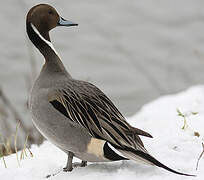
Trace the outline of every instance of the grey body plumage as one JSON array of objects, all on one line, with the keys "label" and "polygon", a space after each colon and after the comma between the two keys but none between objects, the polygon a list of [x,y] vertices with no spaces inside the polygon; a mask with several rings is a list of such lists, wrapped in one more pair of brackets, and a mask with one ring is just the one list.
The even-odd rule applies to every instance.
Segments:
[{"label": "grey body plumage", "polygon": [[86,161],[95,162],[101,162],[121,160],[138,160],[149,164],[158,166],[175,173],[183,175],[188,175],[173,170],[162,164],[148,153],[138,135],[153,137],[149,134],[128,124],[123,116],[106,95],[102,91],[92,84],[84,81],[76,80],[67,72],[56,51],[51,43],[49,35],[50,30],[57,26],[73,26],[78,25],[60,17],[54,8],[45,4],[40,4],[32,8],[27,15],[26,26],[28,35],[30,39],[43,55],[45,59],[45,63],[39,76],[33,86],[30,98],[30,108],[34,124],[43,135],[45,137],[63,151],[68,154],[67,166],[65,168],[66,171],[72,171],[72,159],[74,155],[83,161],[79,166],[86,166]]}]

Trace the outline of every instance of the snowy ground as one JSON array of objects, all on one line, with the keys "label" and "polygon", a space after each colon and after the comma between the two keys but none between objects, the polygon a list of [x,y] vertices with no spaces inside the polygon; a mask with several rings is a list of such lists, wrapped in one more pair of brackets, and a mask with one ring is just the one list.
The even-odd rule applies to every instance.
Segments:
[{"label": "snowy ground", "polygon": [[[144,106],[139,113],[127,120],[134,125],[151,133],[154,137],[153,139],[143,138],[144,143],[149,151],[158,159],[167,165],[182,172],[196,174],[198,177],[187,177],[176,175],[159,168],[143,165],[138,165],[132,161],[108,163],[89,163],[87,167],[74,169],[71,173],[65,173],[61,171],[66,162],[66,155],[48,142],[46,142],[39,147],[33,145],[31,149],[34,157],[28,157],[20,162],[20,168],[18,165],[15,154],[5,158],[8,168],[4,168],[2,159],[0,163],[0,179],[5,180],[10,179],[15,180],[31,180],[44,179],[49,174],[56,174],[55,176],[51,176],[49,179],[65,180],[70,179],[99,179],[135,179],[144,180],[174,179],[204,179],[204,156],[201,160],[197,171],[196,170],[196,163],[199,156],[202,151],[202,146],[201,144],[204,139],[204,86],[197,86],[175,95],[164,96]],[[183,131],[183,118],[177,114],[177,108],[186,116],[188,126]],[[195,131],[199,133],[200,137],[194,135]]]}]

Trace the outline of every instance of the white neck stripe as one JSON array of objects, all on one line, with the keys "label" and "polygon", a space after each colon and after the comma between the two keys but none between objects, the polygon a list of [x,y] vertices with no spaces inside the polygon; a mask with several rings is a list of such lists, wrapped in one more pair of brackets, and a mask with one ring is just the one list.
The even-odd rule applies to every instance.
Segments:
[{"label": "white neck stripe", "polygon": [[45,39],[40,33],[35,26],[31,23],[31,26],[34,31],[40,38],[42,40],[53,50],[55,54],[59,57],[59,56],[52,43]]}]

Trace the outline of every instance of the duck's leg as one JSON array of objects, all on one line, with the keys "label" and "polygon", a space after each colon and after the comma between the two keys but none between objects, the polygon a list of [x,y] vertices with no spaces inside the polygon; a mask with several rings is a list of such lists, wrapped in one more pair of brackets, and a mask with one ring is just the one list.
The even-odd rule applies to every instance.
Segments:
[{"label": "duck's leg", "polygon": [[65,168],[63,168],[63,171],[68,172],[68,171],[71,172],[73,170],[72,163],[73,158],[74,154],[73,153],[69,151],[68,153],[68,157],[67,164]]},{"label": "duck's leg", "polygon": [[83,167],[87,166],[87,161],[83,161],[82,159],[81,163],[72,163],[74,155],[75,154],[69,151],[68,154],[68,158],[67,163],[65,168],[63,168],[63,171],[68,172],[69,171],[70,173],[73,169],[73,167]]},{"label": "duck's leg", "polygon": [[79,167],[86,167],[87,165],[87,161],[82,160],[81,163],[75,162],[77,163],[73,163],[73,167],[76,167],[74,168]]}]

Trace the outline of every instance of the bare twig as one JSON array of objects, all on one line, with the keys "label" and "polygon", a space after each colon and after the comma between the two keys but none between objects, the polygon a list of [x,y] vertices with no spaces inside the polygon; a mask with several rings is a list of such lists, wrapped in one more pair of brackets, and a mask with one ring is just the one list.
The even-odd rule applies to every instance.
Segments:
[{"label": "bare twig", "polygon": [[53,176],[53,177],[59,174],[62,170],[59,170],[58,172],[51,174],[48,175],[44,178],[49,178]]},{"label": "bare twig", "polygon": [[196,167],[196,171],[198,168],[199,162],[204,153],[204,143],[202,143],[203,150],[200,155],[197,162]]}]

